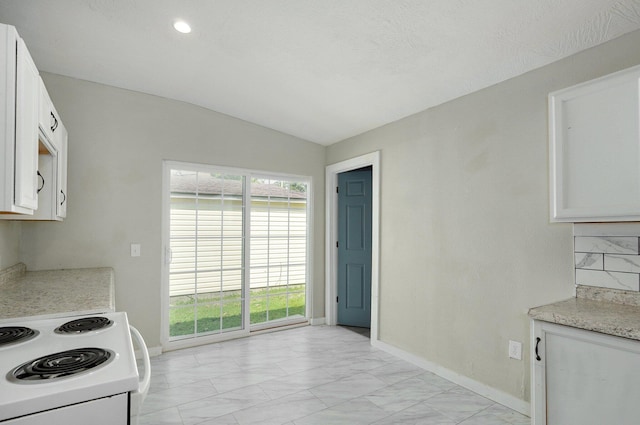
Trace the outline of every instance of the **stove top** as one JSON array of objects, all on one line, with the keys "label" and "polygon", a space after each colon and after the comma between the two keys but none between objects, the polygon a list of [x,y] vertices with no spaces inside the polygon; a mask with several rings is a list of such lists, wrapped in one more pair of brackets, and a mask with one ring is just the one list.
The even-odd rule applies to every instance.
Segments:
[{"label": "stove top", "polygon": [[10,323],[4,323],[0,328],[0,341],[5,340],[10,342],[0,343],[0,421],[59,407],[136,390],[138,386],[138,373],[126,313],[119,312],[81,317],[70,317],[36,320],[20,320]]}]

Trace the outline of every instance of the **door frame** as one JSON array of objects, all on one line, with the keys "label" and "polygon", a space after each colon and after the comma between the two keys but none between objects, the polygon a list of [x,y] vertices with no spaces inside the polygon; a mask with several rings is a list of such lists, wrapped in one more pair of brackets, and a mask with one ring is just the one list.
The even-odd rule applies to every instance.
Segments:
[{"label": "door frame", "polygon": [[378,340],[379,318],[379,249],[380,209],[380,151],[375,151],[370,153],[326,166],[326,199],[325,254],[326,261],[325,268],[325,324],[333,326],[337,324],[337,305],[335,301],[338,292],[337,283],[337,273],[338,255],[336,247],[338,232],[338,197],[335,189],[338,183],[338,174],[368,166],[372,166],[372,234],[371,301],[371,323],[370,336],[372,344]]}]

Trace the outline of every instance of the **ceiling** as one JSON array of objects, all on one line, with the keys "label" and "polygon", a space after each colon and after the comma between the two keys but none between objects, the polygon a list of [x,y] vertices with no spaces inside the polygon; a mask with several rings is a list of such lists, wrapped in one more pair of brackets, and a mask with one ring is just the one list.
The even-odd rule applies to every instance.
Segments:
[{"label": "ceiling", "polygon": [[[16,25],[40,70],[188,102],[324,145],[328,145],[518,75],[640,28],[640,0],[179,0],[1,0],[0,22]],[[188,21],[193,29],[191,34],[178,34],[171,25],[178,18]]]}]

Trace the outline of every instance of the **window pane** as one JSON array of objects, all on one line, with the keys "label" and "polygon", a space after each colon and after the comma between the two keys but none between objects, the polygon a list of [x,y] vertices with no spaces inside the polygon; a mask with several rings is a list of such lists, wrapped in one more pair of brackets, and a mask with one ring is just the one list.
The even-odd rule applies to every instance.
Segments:
[{"label": "window pane", "polygon": [[250,296],[250,319],[252,324],[259,323],[265,323],[268,319],[268,298],[263,290],[256,291],[252,290]]},{"label": "window pane", "polygon": [[288,315],[287,296],[288,295],[285,294],[281,295],[269,296],[269,320],[275,320],[287,317]]},{"label": "window pane", "polygon": [[[172,170],[170,177],[170,236],[171,260],[169,281],[172,304],[170,318],[171,336],[181,336],[224,331],[232,326],[222,326],[225,301],[242,302],[243,274],[243,195],[244,176],[185,170]],[[242,326],[242,319],[234,321]],[[190,302],[190,306],[178,304]],[[243,314],[241,308],[237,314]]]},{"label": "window pane", "polygon": [[170,310],[170,331],[169,333],[171,337],[181,336],[193,334],[195,330],[194,311],[194,305],[181,305],[183,306],[171,307]]},{"label": "window pane", "polygon": [[289,293],[288,304],[288,309],[289,307],[288,314],[290,316],[296,316],[305,317],[306,312],[305,309],[305,292],[304,290],[300,292]]},{"label": "window pane", "polygon": [[234,301],[232,302],[228,302],[223,304],[222,309],[222,328],[225,330],[238,329],[242,328],[242,310],[243,301]]},{"label": "window pane", "polygon": [[220,303],[209,303],[205,304],[199,304],[197,310],[197,332],[201,333],[219,331],[220,329]]},{"label": "window pane", "polygon": [[[270,179],[253,179],[251,183],[251,218],[250,297],[251,323],[259,323],[301,315],[305,316],[306,253],[307,237],[307,208],[306,197],[307,185],[303,183]],[[290,306],[290,299],[296,303]],[[295,297],[290,291],[296,292]]]}]

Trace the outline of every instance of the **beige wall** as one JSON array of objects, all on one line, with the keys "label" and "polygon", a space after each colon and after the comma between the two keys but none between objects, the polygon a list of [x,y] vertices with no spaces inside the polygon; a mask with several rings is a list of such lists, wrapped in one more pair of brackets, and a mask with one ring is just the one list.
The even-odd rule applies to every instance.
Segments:
[{"label": "beige wall", "polygon": [[[160,345],[161,232],[162,159],[194,162],[313,176],[315,226],[314,233],[314,293],[313,316],[323,317],[324,282],[323,271],[324,147],[189,104],[50,74],[44,74],[45,85],[69,132],[68,217],[61,223],[22,223],[21,259],[29,270],[109,266],[114,268],[116,281],[116,308],[128,312],[130,320],[143,334],[150,346]],[[142,257],[130,258],[130,245],[133,241],[142,245]]]},{"label": "beige wall", "polygon": [[[548,219],[547,96],[548,92],[640,63],[640,31],[521,76],[334,145],[327,148],[327,163],[331,164],[372,151],[381,150],[381,201],[380,334],[381,340],[523,400],[529,400],[529,324],[527,314],[528,308],[573,296],[572,228],[570,224],[550,224]],[[508,340],[524,341],[524,361],[509,360]]]},{"label": "beige wall", "polygon": [[0,270],[7,268],[19,262],[19,251],[21,222],[8,222],[0,221]]}]

